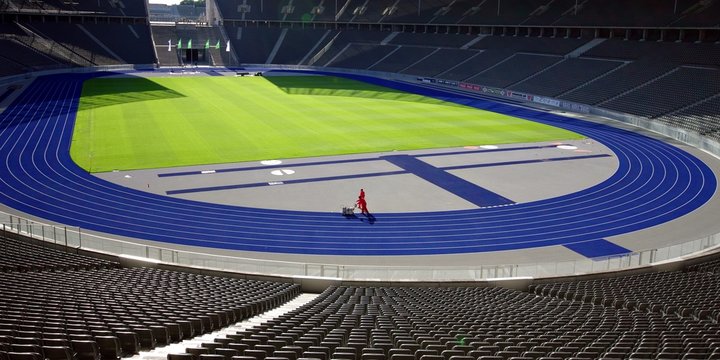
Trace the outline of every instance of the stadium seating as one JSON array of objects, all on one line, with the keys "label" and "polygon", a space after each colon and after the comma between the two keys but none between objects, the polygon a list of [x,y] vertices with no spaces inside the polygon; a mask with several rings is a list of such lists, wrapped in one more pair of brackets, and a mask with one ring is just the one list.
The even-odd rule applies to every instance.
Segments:
[{"label": "stadium seating", "polygon": [[630,63],[617,69],[616,71],[597,78],[579,87],[559,96],[559,98],[576,102],[581,103],[596,105],[626,91],[633,89],[661,76],[676,68],[676,64],[650,59],[641,59]]},{"label": "stadium seating", "polygon": [[334,3],[318,0],[299,2],[264,2],[260,0],[234,0],[219,2],[220,9],[225,19],[316,22],[338,21],[355,23],[436,24],[536,25],[573,26],[642,26],[655,27],[672,25],[685,26],[716,26],[720,10],[715,2],[678,1],[677,5],[670,0],[659,5],[651,0],[646,0],[629,3],[619,0],[606,1],[592,0],[577,2],[573,0],[548,1],[538,0],[473,1],[469,0],[422,0],[417,2],[384,0],[371,1],[351,0]]},{"label": "stadium seating", "polygon": [[717,120],[717,116],[720,112],[720,95],[716,95],[708,99],[675,111],[657,118],[657,121],[676,127],[694,131],[704,136],[715,139],[720,140],[720,124]]},{"label": "stadium seating", "polygon": [[117,263],[90,257],[78,255],[72,252],[59,251],[46,247],[8,238],[0,238],[2,245],[2,252],[0,252],[0,272],[54,271],[81,270],[116,268],[120,266]]},{"label": "stadium seating", "polygon": [[176,342],[215,330],[267,310],[291,299],[299,293],[299,286],[285,283],[232,279],[145,268],[133,268],[121,269],[117,263],[57,250],[7,238],[0,238],[0,336],[0,351],[5,355],[24,353],[53,360],[82,360],[117,359],[135,354],[142,349],[148,350],[156,346]]},{"label": "stadium seating", "polygon": [[403,70],[399,71],[403,73],[422,76],[437,77],[448,69],[452,69],[462,63],[471,59],[475,56],[481,53],[481,51],[454,49],[447,49],[441,48]]},{"label": "stadium seating", "polygon": [[595,59],[575,58],[565,59],[548,69],[510,87],[510,89],[533,94],[549,96],[554,97],[564,92],[577,87],[609,72],[623,64],[622,62]]},{"label": "stadium seating", "polygon": [[679,67],[661,77],[618,97],[599,104],[603,107],[624,112],[653,118],[705,99],[714,95],[720,93],[720,70],[708,68],[701,68]]},{"label": "stadium seating", "polygon": [[386,38],[389,34],[384,32],[358,31],[349,30],[340,32],[331,38],[327,39],[318,49],[315,55],[307,60],[304,64],[306,65],[325,66],[343,51],[348,46],[352,43],[379,45],[382,40]]},{"label": "stadium seating", "polygon": [[[251,64],[265,64],[280,36],[282,29],[278,28],[270,28],[264,29],[252,27],[238,27],[226,26],[226,31],[230,39],[232,47],[238,56],[240,63]],[[252,52],[247,50],[252,48]]]},{"label": "stadium seating", "polygon": [[597,280],[547,284],[534,287],[535,293],[539,295],[548,295],[563,299],[584,301],[599,305],[664,315],[670,317],[694,318],[701,320],[716,320],[720,314],[717,310],[720,304],[718,297],[720,293],[720,281],[717,275],[709,272],[664,272]]},{"label": "stadium seating", "polygon": [[276,64],[291,64],[296,65],[301,63],[309,55],[313,49],[320,50],[314,46],[324,39],[332,39],[337,33],[337,31],[320,29],[287,29],[282,45],[276,54],[272,62]]},{"label": "stadium seating", "polygon": [[405,46],[397,48],[380,61],[368,68],[370,70],[396,73],[401,72],[412,65],[424,59],[439,50],[438,48],[424,47],[414,47]]},{"label": "stadium seating", "polygon": [[4,2],[7,8],[3,9],[7,12],[29,14],[35,13],[52,14],[81,14],[89,16],[101,15],[106,16],[147,17],[146,2],[140,1],[128,1],[106,0],[88,1],[36,0],[15,0]]},{"label": "stadium seating", "polygon": [[366,69],[378,63],[400,48],[398,46],[390,45],[360,44],[351,43],[347,46],[339,55],[326,64],[329,67],[336,67],[360,69]]},{"label": "stadium seating", "polygon": [[[218,341],[230,341],[244,345],[238,348],[243,354],[242,360],[277,358],[359,359],[456,360],[474,359],[599,358],[651,358],[692,353],[702,358],[711,358],[720,355],[719,325],[711,321],[632,311],[624,308],[547,296],[500,288],[386,287],[330,287],[313,301],[300,308]],[[199,352],[199,348],[187,348],[187,352]],[[212,353],[219,349],[204,349]]]},{"label": "stadium seating", "polygon": [[467,79],[465,81],[472,83],[505,88],[525,79],[561,61],[562,57],[516,53],[508,58]]},{"label": "stadium seating", "polygon": [[468,35],[450,34],[424,33],[399,33],[388,43],[393,44],[408,46],[438,47],[447,48],[459,48],[475,39],[477,36]]}]

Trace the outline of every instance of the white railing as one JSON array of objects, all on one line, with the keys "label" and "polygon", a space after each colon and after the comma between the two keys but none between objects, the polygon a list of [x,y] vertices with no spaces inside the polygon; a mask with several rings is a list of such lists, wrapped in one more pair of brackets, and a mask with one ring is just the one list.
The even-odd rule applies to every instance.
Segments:
[{"label": "white railing", "polygon": [[17,234],[39,240],[72,248],[162,262],[170,264],[244,273],[286,277],[307,276],[345,280],[380,281],[472,281],[502,278],[536,278],[575,275],[623,270],[675,259],[720,247],[720,233],[684,243],[611,257],[539,263],[465,266],[408,266],[352,265],[268,260],[188,251],[124,240],[90,233],[77,227],[46,224],[0,211],[0,223],[2,227],[2,235]]}]

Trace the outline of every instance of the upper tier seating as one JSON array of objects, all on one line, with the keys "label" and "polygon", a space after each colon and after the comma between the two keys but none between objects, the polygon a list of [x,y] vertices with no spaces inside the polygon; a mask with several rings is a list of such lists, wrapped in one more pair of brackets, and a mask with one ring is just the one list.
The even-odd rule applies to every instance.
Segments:
[{"label": "upper tier seating", "polygon": [[359,44],[351,43],[336,57],[329,62],[326,66],[331,67],[335,67],[361,69],[366,69],[372,66],[391,54],[399,48],[398,46],[390,45]]},{"label": "upper tier seating", "polygon": [[291,64],[295,65],[300,64],[306,58],[321,39],[330,39],[334,37],[337,32],[333,30],[305,29],[288,29],[282,44],[274,58],[272,63],[281,64]]},{"label": "upper tier seating", "polygon": [[639,0],[631,2],[620,0],[586,0],[582,1],[568,0],[505,0],[501,1],[447,0],[396,1],[390,0],[344,0],[336,2],[318,0],[296,1],[228,0],[219,3],[221,13],[227,19],[317,22],[330,22],[334,21],[364,23],[427,24],[525,25],[560,26],[632,26],[663,27],[671,25],[678,26],[718,26],[720,15],[720,6],[714,1],[685,0],[658,2],[654,0]]},{"label": "upper tier seating", "polygon": [[278,28],[263,28],[265,29],[250,27],[238,27],[226,26],[226,31],[231,40],[231,45],[239,59],[240,63],[255,64],[265,64],[280,36],[282,29]]},{"label": "upper tier seating", "polygon": [[534,94],[554,97],[568,90],[573,89],[614,69],[623,64],[622,62],[579,58],[568,58],[545,71],[515,85],[510,87],[513,90]]},{"label": "upper tier seating", "polygon": [[40,12],[50,14],[67,13],[89,15],[120,16],[125,17],[146,17],[147,13],[146,2],[134,0],[105,0],[83,1],[45,0],[13,0],[7,2],[8,7],[4,10],[12,12],[31,13]]},{"label": "upper tier seating", "polygon": [[534,74],[555,64],[562,60],[560,57],[517,53],[503,61],[489,68],[466,80],[471,83],[486,85],[504,88],[523,80]]},{"label": "upper tier seating", "polygon": [[439,50],[434,48],[426,47],[412,47],[406,46],[397,48],[380,62],[376,63],[375,65],[368,68],[370,70],[396,73],[401,72],[405,69]]},{"label": "upper tier seating", "polygon": [[20,41],[21,37],[17,39],[0,39],[0,46],[4,51],[0,53],[0,57],[6,65],[1,68],[0,72],[6,72],[6,75],[14,74],[54,67],[64,63],[60,60],[29,47]]},{"label": "upper tier seating", "polygon": [[434,77],[446,71],[446,69],[451,69],[464,62],[481,53],[480,51],[455,49],[437,49],[439,50],[402,71],[401,73],[423,76],[427,76]]},{"label": "upper tier seating", "polygon": [[597,79],[571,91],[559,96],[559,98],[576,102],[595,105],[604,101],[612,97],[634,88],[654,79],[676,68],[675,64],[653,59],[642,59],[630,63],[605,76],[597,78]]},{"label": "upper tier seating", "polygon": [[145,25],[107,24],[85,24],[47,23],[32,22],[22,24],[41,37],[53,40],[71,52],[96,65],[109,65],[126,63],[145,64],[155,63],[155,59],[149,27]]},{"label": "upper tier seating", "polygon": [[342,31],[331,37],[327,37],[322,45],[315,50],[315,54],[311,58],[307,60],[306,65],[325,66],[339,54],[351,43],[378,44],[390,34],[383,32],[361,31],[351,31]]},{"label": "upper tier seating", "polygon": [[720,69],[681,67],[657,79],[622,96],[599,104],[603,107],[624,112],[653,118],[666,113],[679,109],[688,104],[692,104],[720,93]]},{"label": "upper tier seating", "polygon": [[399,33],[388,43],[392,44],[403,45],[410,45],[432,47],[455,48],[459,48],[464,45],[475,39],[477,36],[453,34],[417,33]]}]

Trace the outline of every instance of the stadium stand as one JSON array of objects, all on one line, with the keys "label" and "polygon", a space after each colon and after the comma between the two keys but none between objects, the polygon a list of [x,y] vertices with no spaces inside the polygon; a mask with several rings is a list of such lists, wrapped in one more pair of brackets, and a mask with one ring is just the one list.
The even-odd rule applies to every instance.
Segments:
[{"label": "stadium stand", "polygon": [[716,69],[683,67],[679,67],[652,81],[630,91],[620,96],[598,104],[605,108],[621,111],[627,113],[653,118],[720,93],[720,70]]},{"label": "stadium stand", "polygon": [[299,294],[299,285],[285,283],[225,278],[146,268],[121,268],[118,263],[60,251],[5,238],[0,238],[2,249],[0,256],[0,325],[0,355],[8,355],[12,352],[34,353],[41,359],[114,359],[135,354],[142,349],[147,350],[212,331],[276,307]]},{"label": "stadium stand", "polygon": [[641,59],[633,62],[619,68],[615,71],[593,80],[557,97],[575,102],[595,105],[612,97],[637,87],[659,77],[676,68],[675,64],[653,59]]},{"label": "stadium stand", "polygon": [[326,40],[326,43],[322,44],[318,48],[313,56],[307,60],[306,65],[325,66],[352,43],[373,44],[380,44],[381,41],[389,35],[388,33],[367,31],[354,31],[342,31],[338,33],[333,37]]},{"label": "stadium stand", "polygon": [[716,140],[720,140],[720,122],[718,122],[717,116],[720,112],[720,94],[685,107],[657,118],[657,121],[679,128],[687,129]]},{"label": "stadium stand", "polygon": [[278,50],[274,57],[272,62],[276,64],[289,64],[298,65],[310,55],[312,50],[324,39],[332,39],[338,32],[334,30],[314,29],[287,29],[282,45]]},{"label": "stadium stand", "polygon": [[561,61],[561,57],[556,56],[536,55],[532,54],[516,53],[505,60],[494,65],[472,77],[466,79],[467,82],[504,88],[523,80]]},{"label": "stadium stand", "polygon": [[[159,66],[178,66],[182,64],[182,58],[179,51],[177,49],[177,42],[180,40],[187,41],[187,38],[183,39],[178,35],[175,24],[154,24],[151,28],[158,60]],[[167,41],[171,41],[171,51],[168,51]]]},{"label": "stadium stand", "polygon": [[[576,300],[612,307],[664,315],[671,318],[677,317],[716,322],[720,320],[720,279],[716,273],[701,271],[693,271],[683,272],[663,272],[594,280],[544,284],[530,287],[537,295],[557,297],[561,299]],[[693,267],[692,269],[701,269],[705,266],[711,268],[717,261]]]},{"label": "stadium stand", "polygon": [[433,77],[437,76],[446,69],[451,69],[468,60],[481,52],[479,51],[457,49],[438,49],[437,51],[422,59],[400,72],[403,73],[421,76],[428,76]]},{"label": "stadium stand", "polygon": [[439,50],[428,47],[413,47],[403,46],[397,48],[386,57],[374,65],[368,68],[368,70],[390,72],[399,72],[420,61]]},{"label": "stadium stand", "polygon": [[[226,31],[230,39],[233,48],[238,57],[240,63],[251,64],[266,64],[283,30],[279,28],[267,28],[267,29],[251,27],[238,27],[226,26]],[[252,48],[252,52],[247,50]]]},{"label": "stadium stand", "polygon": [[8,238],[0,238],[0,245],[2,249],[0,253],[0,272],[54,271],[82,270],[115,268],[119,267],[119,264],[112,262],[90,257],[78,255],[71,252],[60,251],[44,246],[31,244],[24,241],[16,240]]},{"label": "stadium stand", "polygon": [[510,89],[524,92],[532,94],[550,96],[554,97],[564,92],[577,87],[609,72],[623,64],[622,62],[597,59],[573,58],[564,59],[564,60],[552,67],[510,87]]},{"label": "stadium stand", "polygon": [[147,12],[144,1],[129,1],[107,0],[89,1],[39,0],[14,0],[3,2],[8,6],[4,10],[10,12],[16,12],[26,14],[40,13],[57,15],[62,14],[71,14],[89,16],[94,16],[98,15],[120,17],[147,17]]},{"label": "stadium stand", "polygon": [[[480,359],[658,358],[672,354],[678,358],[688,353],[708,360],[720,356],[718,325],[711,321],[634,311],[628,309],[499,288],[353,287],[329,287],[308,305],[218,341],[238,343],[236,349],[243,354],[243,360],[276,358],[363,359],[451,360]],[[211,351],[207,349],[188,348],[186,352]]]},{"label": "stadium stand", "polygon": [[471,48],[480,49],[498,49],[511,50],[515,52],[522,52],[544,54],[565,55],[587,43],[589,39],[568,38],[570,39],[558,38],[517,37],[509,36],[485,36],[478,42],[473,44]]},{"label": "stadium stand", "polygon": [[325,66],[332,67],[350,68],[361,69],[366,69],[378,63],[388,57],[400,47],[392,45],[356,44],[352,43],[345,47],[339,55],[329,61]]},{"label": "stadium stand", "polygon": [[512,50],[498,49],[490,49],[480,52],[473,52],[467,51],[467,55],[460,59],[452,59],[454,62],[460,60],[456,65],[450,67],[446,70],[437,75],[437,77],[452,80],[464,80],[507,59],[514,54]]},{"label": "stadium stand", "polygon": [[88,36],[87,32],[82,25],[77,24],[35,23],[24,23],[23,25],[42,38],[49,39],[59,44],[73,53],[95,65],[110,65],[123,63],[122,59],[116,54],[111,54],[108,48]]},{"label": "stadium stand", "polygon": [[63,62],[50,56],[46,55],[27,46],[15,38],[16,39],[0,39],[0,45],[5,51],[0,56],[0,60],[4,64],[0,69],[0,74],[9,75],[49,68],[64,64]]},{"label": "stadium stand", "polygon": [[415,46],[433,47],[454,48],[459,48],[475,39],[477,36],[453,34],[420,33],[419,33],[397,33],[397,35],[388,43],[406,46],[414,45]]}]

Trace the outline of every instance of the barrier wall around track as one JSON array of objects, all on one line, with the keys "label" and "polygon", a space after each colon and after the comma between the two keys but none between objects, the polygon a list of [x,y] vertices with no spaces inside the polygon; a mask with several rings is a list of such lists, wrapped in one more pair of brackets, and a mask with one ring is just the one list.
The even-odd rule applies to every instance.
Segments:
[{"label": "barrier wall around track", "polygon": [[199,253],[131,242],[84,232],[76,227],[46,224],[6,213],[0,211],[0,223],[2,227],[2,235],[15,234],[64,247],[120,256],[143,261],[249,274],[286,277],[314,277],[352,281],[475,281],[505,278],[543,278],[617,271],[652,265],[676,259],[680,260],[685,256],[718,250],[720,246],[720,233],[689,242],[617,256],[559,262],[495,265],[484,265],[472,267],[443,266],[369,266],[277,261]]},{"label": "barrier wall around track", "polygon": [[[708,251],[716,251],[720,245],[720,233],[685,243],[605,258],[586,259],[561,262],[526,264],[486,265],[470,267],[376,266],[366,266],[274,261],[199,253],[137,243],[84,232],[80,229],[62,225],[47,224],[0,211],[0,221],[2,232],[16,234],[74,249],[81,249],[106,254],[112,254],[150,261],[195,268],[284,277],[311,277],[348,281],[474,281],[504,278],[540,278],[578,275],[637,268]],[[569,102],[499,89],[447,81],[398,74],[323,68],[325,73],[340,72],[352,76],[369,76],[377,79],[381,83],[386,80],[403,81],[415,85],[437,85],[439,89],[427,89],[430,94],[443,88],[474,92],[493,98],[540,105],[575,112],[597,115],[636,125],[671,137],[708,151],[716,155],[720,154],[720,144],[688,132],[655,123],[649,120]],[[88,69],[75,69],[71,72],[152,70],[146,67],[119,66]],[[272,67],[276,69],[317,71],[315,68],[291,66]],[[33,74],[33,76],[60,72],[55,70],[47,73]],[[23,74],[22,79],[33,78]],[[255,65],[260,69],[264,65]]]}]

